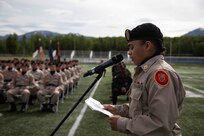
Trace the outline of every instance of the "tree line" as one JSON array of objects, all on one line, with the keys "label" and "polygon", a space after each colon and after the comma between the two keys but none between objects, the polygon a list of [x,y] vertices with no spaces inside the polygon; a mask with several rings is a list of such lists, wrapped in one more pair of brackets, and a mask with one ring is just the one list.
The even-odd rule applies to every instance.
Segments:
[{"label": "tree line", "polygon": [[[56,47],[58,42],[60,46],[60,50],[82,50],[105,51],[126,51],[128,50],[127,43],[124,37],[97,37],[99,38],[91,37],[86,37],[81,35],[71,34],[64,35],[60,35],[53,37],[44,37],[40,35],[37,34],[30,37],[29,39],[24,36],[20,39],[18,39],[18,35],[16,34],[11,34],[4,40],[0,40],[0,54],[17,54],[30,55],[40,46],[42,46],[44,50],[48,50],[50,46],[54,49],[58,48]],[[193,36],[191,37],[187,36],[183,36],[181,37],[176,37],[172,38],[168,37],[164,37],[164,46],[165,46],[167,50],[166,55],[181,56],[204,56],[204,36]]]}]

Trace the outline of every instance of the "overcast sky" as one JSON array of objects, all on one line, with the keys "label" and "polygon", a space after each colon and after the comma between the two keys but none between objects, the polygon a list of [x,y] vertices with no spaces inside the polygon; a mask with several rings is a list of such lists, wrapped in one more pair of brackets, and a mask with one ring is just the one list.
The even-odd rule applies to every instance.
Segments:
[{"label": "overcast sky", "polygon": [[39,30],[45,30],[62,33],[62,34],[73,33],[78,33],[87,36],[103,37],[106,36],[124,36],[125,29],[132,29],[136,26],[142,23],[149,22],[156,24],[161,30],[165,36],[175,37],[176,36],[181,36],[187,32],[200,27],[204,28],[204,0],[0,0],[0,35],[4,35],[13,33],[17,33],[19,35],[32,31]]}]

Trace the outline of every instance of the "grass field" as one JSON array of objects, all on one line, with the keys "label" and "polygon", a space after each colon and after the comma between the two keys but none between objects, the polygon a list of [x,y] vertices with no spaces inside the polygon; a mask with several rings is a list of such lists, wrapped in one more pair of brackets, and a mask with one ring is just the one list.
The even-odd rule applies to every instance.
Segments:
[{"label": "grass field", "polygon": [[[0,136],[46,136],[50,135],[53,130],[64,117],[75,102],[83,93],[88,87],[95,78],[95,76],[91,76],[93,77],[81,78],[79,87],[64,101],[64,103],[59,105],[59,113],[45,113],[39,112],[39,105],[30,106],[28,111],[25,113],[15,112],[17,113],[10,113],[6,112],[8,105],[4,104],[0,104],[0,113],[4,114],[0,118]],[[182,129],[183,136],[204,136],[204,98],[186,98],[184,104],[184,109],[183,113],[178,122]],[[123,134],[116,132],[111,131],[109,126],[107,117],[100,113],[92,111],[88,108],[81,122],[79,127],[76,132],[75,136],[123,136]],[[204,83],[203,85],[204,77],[204,72],[203,74],[204,66],[202,65],[175,65],[174,67],[180,74],[184,83],[200,90],[204,90]],[[111,92],[111,78],[110,67],[107,71],[106,75],[101,81],[95,93],[94,98],[104,103],[109,103],[111,102],[109,97]],[[82,102],[65,122],[58,131],[55,135],[58,136],[68,136],[69,131],[80,112],[83,106],[84,102]],[[83,72],[96,65],[82,65]],[[119,103],[126,103],[126,96],[119,96]],[[132,71],[134,71],[132,65],[127,67]],[[90,95],[88,94],[86,98]]]}]

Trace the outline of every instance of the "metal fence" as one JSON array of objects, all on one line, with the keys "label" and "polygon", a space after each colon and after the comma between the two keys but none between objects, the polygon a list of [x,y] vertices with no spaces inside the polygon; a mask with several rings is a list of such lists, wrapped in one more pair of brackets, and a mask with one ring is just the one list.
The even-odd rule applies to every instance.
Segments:
[{"label": "metal fence", "polygon": [[[64,59],[68,60],[77,59],[82,63],[100,63],[102,60],[105,61],[118,54],[122,54],[125,62],[130,63],[131,61],[128,55],[128,52],[126,51],[87,51],[69,50],[61,50],[60,52],[61,56],[61,60],[65,60]],[[172,63],[179,64],[177,63],[184,64],[204,64],[204,57],[191,57],[169,56],[165,56],[165,60],[169,63],[171,64]],[[24,56],[21,54],[17,55],[1,54],[0,55],[0,59],[4,59],[5,57],[10,58],[16,57],[23,58],[23,57],[32,59],[32,56]],[[44,50],[44,59],[49,59],[48,50]]]}]

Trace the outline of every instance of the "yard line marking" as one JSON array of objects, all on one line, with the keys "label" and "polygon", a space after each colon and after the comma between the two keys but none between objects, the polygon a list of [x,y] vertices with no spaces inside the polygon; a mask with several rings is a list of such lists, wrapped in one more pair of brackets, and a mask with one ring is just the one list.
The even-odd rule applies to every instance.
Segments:
[{"label": "yard line marking", "polygon": [[204,91],[201,90],[193,87],[186,84],[183,85],[188,88],[196,91],[200,93],[204,94]]},{"label": "yard line marking", "polygon": [[[77,129],[78,128],[81,121],[86,111],[87,107],[87,106],[85,103],[81,111],[80,112],[80,113],[72,127],[69,132],[68,136],[74,136],[75,133]],[[97,89],[100,82],[102,78],[100,78],[100,79],[96,84],[94,87],[94,88],[89,97],[93,97],[94,94],[96,90]]]},{"label": "yard line marking", "polygon": [[190,98],[188,97],[193,98],[203,98],[203,95],[194,93],[194,92],[187,90],[186,91],[186,97]]}]

